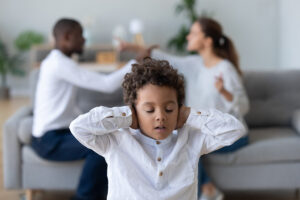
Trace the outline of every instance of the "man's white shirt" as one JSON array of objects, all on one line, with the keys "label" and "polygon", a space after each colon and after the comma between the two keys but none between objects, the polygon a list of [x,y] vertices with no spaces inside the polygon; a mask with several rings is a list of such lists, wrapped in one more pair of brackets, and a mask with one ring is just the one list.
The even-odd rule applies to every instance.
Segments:
[{"label": "man's white shirt", "polygon": [[76,103],[77,87],[84,88],[101,92],[111,93],[120,87],[125,74],[131,70],[131,66],[135,61],[133,60],[129,62],[121,69],[110,74],[102,74],[90,71],[82,68],[74,61],[62,53],[62,52],[54,48],[41,64],[39,77],[36,90],[34,110],[33,131],[33,135],[36,137],[41,137],[46,132],[50,130],[55,130],[69,127],[69,125],[81,112]]}]

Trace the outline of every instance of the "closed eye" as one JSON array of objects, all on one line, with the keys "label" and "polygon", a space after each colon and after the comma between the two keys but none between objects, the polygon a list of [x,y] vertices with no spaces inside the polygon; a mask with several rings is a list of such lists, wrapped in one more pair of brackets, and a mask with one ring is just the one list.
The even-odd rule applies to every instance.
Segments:
[{"label": "closed eye", "polygon": [[166,112],[169,113],[173,112],[173,110],[171,109],[166,109]]},{"label": "closed eye", "polygon": [[153,113],[155,111],[153,110],[146,110],[147,113]]}]

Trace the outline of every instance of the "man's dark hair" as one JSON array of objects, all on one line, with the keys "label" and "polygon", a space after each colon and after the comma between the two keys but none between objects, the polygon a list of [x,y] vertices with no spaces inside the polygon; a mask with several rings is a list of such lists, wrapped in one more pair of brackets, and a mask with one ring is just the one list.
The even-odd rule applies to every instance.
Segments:
[{"label": "man's dark hair", "polygon": [[157,60],[147,57],[141,63],[133,64],[131,72],[126,74],[122,83],[123,91],[124,102],[130,106],[134,106],[135,101],[137,98],[137,91],[144,86],[148,84],[151,84],[159,86],[166,86],[175,89],[177,93],[177,98],[178,104],[180,107],[183,103],[185,96],[184,81],[184,77],[180,74],[178,74],[177,70],[170,65],[168,61],[162,60]]},{"label": "man's dark hair", "polygon": [[63,18],[59,20],[58,20],[55,25],[53,29],[53,34],[55,38],[57,38],[67,33],[69,33],[73,31],[75,29],[81,26],[79,22],[73,19]]}]

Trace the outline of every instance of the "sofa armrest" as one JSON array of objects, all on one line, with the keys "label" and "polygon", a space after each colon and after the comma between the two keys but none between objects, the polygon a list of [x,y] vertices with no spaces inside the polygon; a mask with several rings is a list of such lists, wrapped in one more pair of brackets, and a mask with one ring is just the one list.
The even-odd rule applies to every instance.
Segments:
[{"label": "sofa armrest", "polygon": [[293,115],[292,118],[292,125],[299,135],[300,135],[300,110],[296,110]]},{"label": "sofa armrest", "polygon": [[32,106],[24,106],[11,116],[5,123],[3,127],[3,158],[4,180],[4,187],[7,189],[18,189],[22,188],[21,171],[21,143],[18,137],[18,128],[20,123],[22,119],[31,115],[32,115]]}]

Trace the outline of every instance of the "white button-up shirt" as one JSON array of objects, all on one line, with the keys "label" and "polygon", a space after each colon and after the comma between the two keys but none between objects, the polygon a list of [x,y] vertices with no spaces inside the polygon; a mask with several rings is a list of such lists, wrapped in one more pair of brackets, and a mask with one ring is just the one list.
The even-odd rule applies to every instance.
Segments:
[{"label": "white button-up shirt", "polygon": [[138,130],[134,130],[129,128],[132,122],[131,110],[128,106],[111,108],[103,107],[97,107],[93,109],[88,113],[81,115],[71,123],[70,128],[73,135],[84,145],[105,157],[108,167],[108,177],[109,183],[108,200],[170,200],[197,199],[197,184],[198,162],[201,155],[206,154],[220,148],[231,144],[245,134],[245,130],[242,124],[234,117],[216,110],[204,110],[196,112],[193,108],[184,126],[177,131],[173,131],[166,139],[157,141],[144,135]]}]

